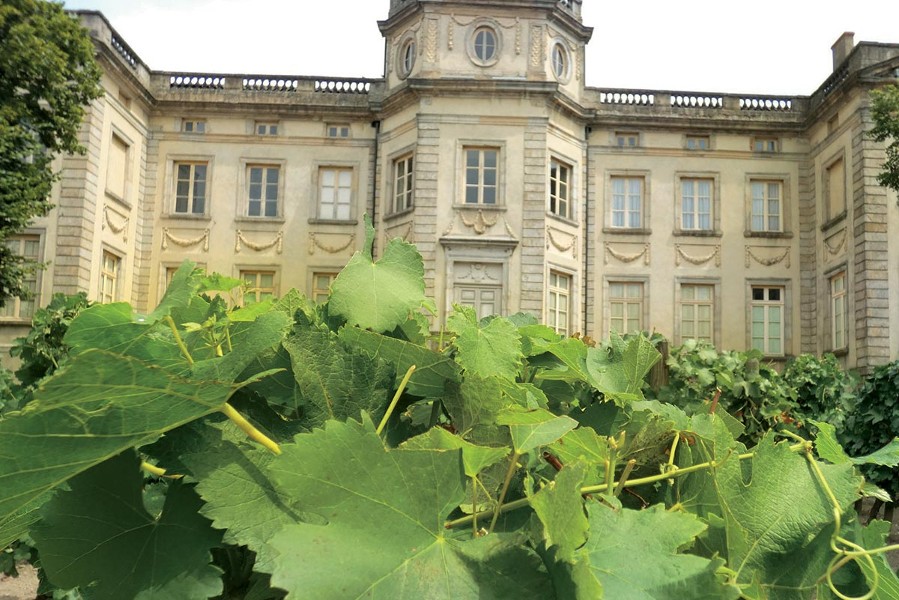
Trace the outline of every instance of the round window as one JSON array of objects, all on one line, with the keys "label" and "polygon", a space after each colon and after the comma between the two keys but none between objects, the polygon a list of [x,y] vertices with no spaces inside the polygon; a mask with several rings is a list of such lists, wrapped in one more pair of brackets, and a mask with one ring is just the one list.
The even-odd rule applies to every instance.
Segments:
[{"label": "round window", "polygon": [[495,31],[491,27],[480,27],[475,31],[474,38],[474,53],[477,59],[482,62],[490,62],[495,58],[497,50],[496,35]]},{"label": "round window", "polygon": [[568,71],[568,54],[565,48],[559,43],[554,45],[551,56],[553,75],[559,80],[567,79]]},{"label": "round window", "polygon": [[400,65],[399,74],[401,78],[407,77],[411,72],[414,66],[416,57],[416,44],[414,39],[408,39],[401,47],[399,58]]}]

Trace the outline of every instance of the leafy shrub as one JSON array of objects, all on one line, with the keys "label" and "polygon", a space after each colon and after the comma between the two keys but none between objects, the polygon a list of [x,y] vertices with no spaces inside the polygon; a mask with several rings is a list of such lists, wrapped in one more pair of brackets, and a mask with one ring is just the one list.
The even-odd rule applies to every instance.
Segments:
[{"label": "leafy shrub", "polygon": [[791,421],[790,414],[794,408],[790,392],[777,371],[765,362],[763,354],[755,349],[744,352],[717,350],[711,343],[689,339],[682,345],[672,349],[667,363],[669,368],[669,383],[657,393],[658,399],[678,406],[690,414],[707,413],[716,397],[720,406],[743,423],[745,430],[742,440],[750,444],[756,443],[766,431],[786,421]]},{"label": "leafy shrub", "polygon": [[857,390],[859,383],[858,378],[855,374],[843,370],[835,356],[827,354],[820,358],[808,353],[797,357],[789,362],[782,375],[783,382],[788,390],[795,405],[794,416],[802,425],[810,419],[831,423],[839,431],[843,426],[845,419],[855,407]]},{"label": "leafy shrub", "polygon": [[[866,455],[873,452],[899,435],[899,360],[876,368],[865,378],[859,393],[857,404],[847,416],[843,427],[839,432],[839,438],[845,449],[850,455],[857,456]],[[861,469],[869,481],[883,488],[895,499],[899,493],[899,481],[895,468],[879,465],[867,465]]]}]

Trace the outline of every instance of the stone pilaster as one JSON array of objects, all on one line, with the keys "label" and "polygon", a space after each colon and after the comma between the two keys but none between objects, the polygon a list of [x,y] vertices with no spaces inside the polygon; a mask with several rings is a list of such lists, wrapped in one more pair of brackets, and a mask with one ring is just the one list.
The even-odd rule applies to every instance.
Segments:
[{"label": "stone pilaster", "polygon": [[426,296],[432,298],[436,296],[435,280],[436,276],[437,242],[439,234],[437,227],[438,179],[440,131],[438,122],[420,120],[417,129],[418,135],[416,149],[414,183],[415,206],[414,229],[414,241],[423,258],[425,272]]},{"label": "stone pilaster", "polygon": [[800,352],[816,354],[821,350],[820,335],[818,328],[818,311],[819,307],[818,288],[819,281],[818,266],[819,232],[817,219],[816,192],[816,179],[813,161],[807,158],[801,162],[799,169],[799,225],[800,281],[799,301],[800,317]]},{"label": "stone pilaster", "polygon": [[[521,272],[521,287],[520,310],[541,317],[543,308],[546,231],[547,156],[547,126],[545,120],[535,119],[527,125],[524,136],[524,161],[522,211]],[[506,202],[515,202],[510,197]]]}]

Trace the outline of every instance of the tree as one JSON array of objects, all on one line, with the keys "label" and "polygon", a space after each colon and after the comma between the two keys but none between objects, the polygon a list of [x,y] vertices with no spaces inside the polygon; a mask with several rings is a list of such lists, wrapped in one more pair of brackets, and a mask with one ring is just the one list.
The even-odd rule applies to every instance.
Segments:
[{"label": "tree", "polygon": [[77,136],[86,105],[103,93],[98,83],[101,72],[94,60],[94,48],[89,36],[76,19],[64,11],[61,4],[40,0],[4,0],[0,5],[0,306],[10,297],[28,295],[22,279],[41,266],[18,255],[8,244],[10,237],[22,231],[33,219],[47,214],[52,207],[48,199],[52,185],[58,175],[52,171],[52,160],[57,153],[82,153]]},{"label": "tree", "polygon": [[889,85],[877,90],[872,90],[872,115],[876,126],[868,134],[877,141],[889,143],[886,148],[886,160],[878,177],[878,183],[899,192],[899,85]]}]

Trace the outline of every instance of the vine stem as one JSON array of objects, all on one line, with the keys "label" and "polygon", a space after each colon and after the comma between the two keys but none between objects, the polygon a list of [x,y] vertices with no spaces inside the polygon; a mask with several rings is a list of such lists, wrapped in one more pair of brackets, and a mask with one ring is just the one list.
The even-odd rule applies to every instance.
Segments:
[{"label": "vine stem", "polygon": [[380,435],[387,423],[412,375],[416,369],[415,365],[410,366],[402,380],[386,412],[376,430],[376,434]]},{"label": "vine stem", "polygon": [[278,444],[255,427],[235,409],[231,405],[226,402],[221,410],[224,414],[253,440],[259,443],[272,452],[277,455],[281,455],[281,450]]},{"label": "vine stem", "polygon": [[182,339],[175,323],[171,316],[167,315],[164,319],[172,331],[177,345],[190,366],[194,366],[194,361]]},{"label": "vine stem", "polygon": [[473,531],[472,529],[473,538],[478,538],[477,507],[477,500],[478,496],[477,483],[477,476],[475,475],[471,477],[472,489],[472,504],[473,518],[472,523]]},{"label": "vine stem", "polygon": [[[517,467],[517,463],[521,455],[519,452],[515,451],[512,456],[505,478],[501,492],[494,510],[488,533],[492,533],[499,516],[502,511],[503,505],[503,501],[509,488],[512,477]],[[477,511],[474,511],[472,516],[475,520],[477,517]]]},{"label": "vine stem", "polygon": [[150,474],[157,477],[164,477],[170,479],[180,479],[185,476],[179,474],[173,475],[167,475],[167,471],[162,468],[152,464],[146,461],[142,461],[141,465],[141,469]]}]

